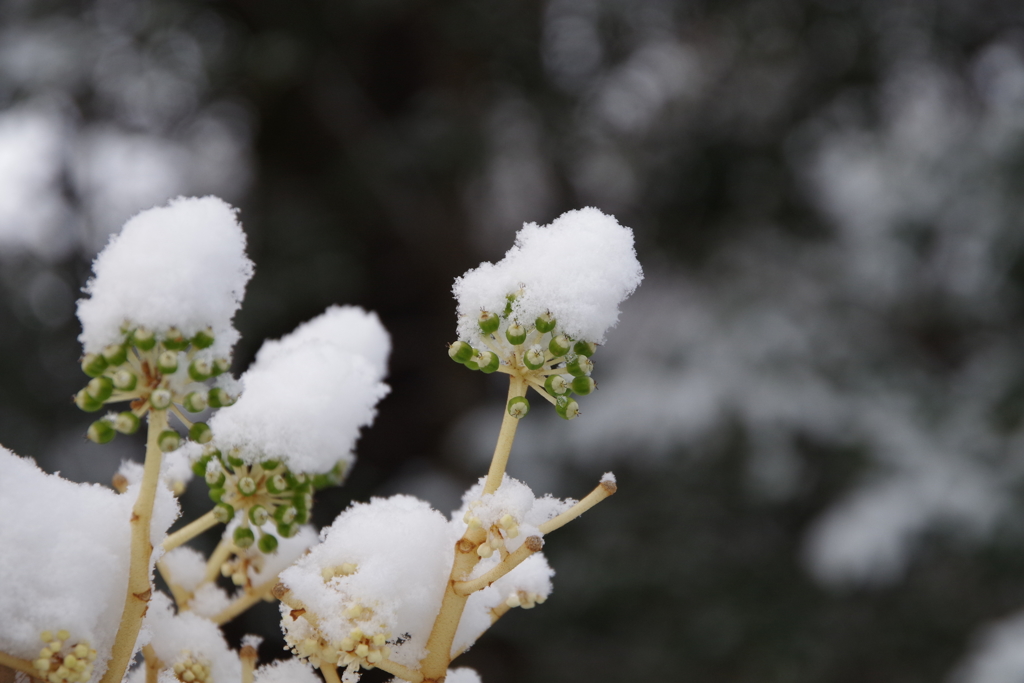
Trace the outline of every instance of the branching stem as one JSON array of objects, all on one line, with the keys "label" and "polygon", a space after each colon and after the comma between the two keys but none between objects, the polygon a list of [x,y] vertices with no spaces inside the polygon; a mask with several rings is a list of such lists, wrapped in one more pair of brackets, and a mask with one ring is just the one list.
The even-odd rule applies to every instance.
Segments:
[{"label": "branching stem", "polygon": [[167,536],[161,545],[165,551],[169,551],[185,543],[214,526],[218,523],[212,510],[211,510],[182,528]]},{"label": "branching stem", "polygon": [[319,668],[324,678],[326,683],[341,683],[340,679],[337,672],[336,665],[325,663]]},{"label": "branching stem", "polygon": [[39,680],[39,672],[33,666],[32,662],[25,660],[0,652],[0,664],[14,670],[23,672]]},{"label": "branching stem", "polygon": [[374,665],[376,667],[395,676],[400,679],[409,683],[420,683],[424,678],[423,674],[418,671],[392,661],[389,659],[385,658]]},{"label": "branching stem", "polygon": [[219,625],[223,624],[231,620],[251,607],[271,593],[278,580],[276,574],[274,577],[250,590],[245,591],[244,595],[234,600],[223,610],[210,619],[215,623]]},{"label": "branching stem", "polygon": [[152,553],[151,531],[152,513],[159,479],[162,456],[158,441],[159,434],[167,428],[167,411],[151,411],[149,415],[146,457],[141,487],[132,512],[131,524],[131,545],[128,583],[124,607],[107,670],[100,683],[119,683],[123,678],[132,657],[143,617],[152,594],[150,578],[150,561]]},{"label": "branching stem", "polygon": [[146,683],[157,683],[160,666],[160,662],[152,646],[148,644],[142,648],[145,662]]},{"label": "branching stem", "polygon": [[515,551],[507,555],[505,559],[483,575],[472,580],[456,581],[453,585],[453,589],[457,594],[467,596],[490,585],[507,574],[526,559],[543,548],[543,540],[538,536],[531,536]]},{"label": "branching stem", "polygon": [[568,510],[537,527],[542,533],[547,534],[561,527],[580,516],[600,502],[614,494],[617,488],[614,482],[602,480],[600,484],[589,494]]}]

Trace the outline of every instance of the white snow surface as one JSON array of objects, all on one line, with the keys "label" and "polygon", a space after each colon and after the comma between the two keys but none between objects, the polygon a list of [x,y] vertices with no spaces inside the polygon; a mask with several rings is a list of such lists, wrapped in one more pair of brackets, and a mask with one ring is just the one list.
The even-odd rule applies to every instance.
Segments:
[{"label": "white snow surface", "polygon": [[273,358],[311,339],[330,341],[349,352],[363,357],[375,368],[381,380],[386,375],[391,346],[390,336],[375,312],[365,310],[357,306],[341,306],[333,305],[320,315],[300,325],[291,333],[279,340],[268,340],[262,346],[257,356],[257,362],[267,363]]},{"label": "white snow surface", "polygon": [[[280,580],[306,608],[317,616],[319,633],[335,644],[348,635],[353,628],[360,628],[367,636],[388,632],[391,638],[410,635],[404,643],[392,646],[391,660],[415,668],[426,653],[425,644],[440,605],[451,568],[455,540],[447,520],[425,502],[409,496],[398,495],[388,498],[374,498],[368,503],[356,503],[338,516],[332,525],[321,531],[321,543],[280,574]],[[297,642],[308,636],[310,627],[305,619],[291,620],[290,609],[282,603],[282,623],[290,642]],[[325,582],[322,571],[336,568],[347,563],[356,564],[356,572],[345,576],[336,576]],[[352,619],[344,616],[345,609],[355,604],[371,609],[372,617]]]},{"label": "white snow surface", "polygon": [[[0,555],[0,586],[18,587],[0,592],[0,651],[25,659],[34,659],[40,648],[41,631],[67,629],[71,643],[86,642],[98,651],[94,681],[104,673],[119,622],[128,578],[131,510],[139,488],[133,485],[124,495],[95,484],[77,484],[43,472],[32,460],[19,457],[0,446],[0,520],[0,546],[8,550]],[[160,488],[154,509],[152,543],[158,548],[166,530],[178,515],[177,503],[169,491]]]},{"label": "white snow surface", "polygon": [[316,674],[310,665],[303,660],[296,658],[284,660],[278,660],[266,665],[258,667],[254,673],[254,683],[322,683],[322,679]]},{"label": "white snow surface", "polygon": [[188,546],[180,546],[165,553],[161,560],[163,569],[167,575],[168,580],[187,591],[193,592],[205,578],[206,566],[206,558],[202,553]]},{"label": "white snow surface", "polygon": [[529,327],[538,316],[549,311],[558,321],[558,330],[571,337],[601,343],[605,341],[606,331],[618,322],[620,303],[633,292],[643,279],[643,273],[635,254],[633,232],[597,209],[589,207],[564,213],[546,227],[527,222],[519,232],[514,245],[498,263],[485,262],[455,280],[453,292],[458,302],[458,336],[472,344],[481,338],[477,318],[481,309],[501,314],[505,309],[507,294],[517,294],[512,317]]},{"label": "white snow surface", "polygon": [[176,198],[164,206],[140,212],[127,221],[119,234],[113,236],[93,264],[94,276],[82,290],[90,297],[78,301],[78,315],[84,329],[79,338],[87,352],[95,352],[122,339],[121,326],[127,321],[134,325],[142,325],[159,332],[175,325],[188,337],[207,327],[213,328],[215,340],[210,352],[220,356],[228,356],[239,335],[230,322],[241,303],[246,285],[253,272],[253,265],[245,253],[246,239],[233,208],[218,198],[210,196],[201,198]]},{"label": "white snow surface", "polygon": [[287,352],[280,346],[276,352],[257,359],[241,378],[244,390],[239,400],[232,406],[219,410],[209,421],[217,445],[222,449],[236,447],[240,449],[239,457],[248,462],[280,458],[293,472],[326,473],[340,460],[353,461],[352,450],[362,427],[370,425],[376,415],[376,403],[389,393],[389,387],[380,381],[378,370],[366,359],[332,342],[312,338],[287,346]]},{"label": "white snow surface", "polygon": [[209,665],[213,683],[239,683],[241,679],[241,664],[237,654],[230,649],[218,625],[194,612],[175,613],[170,598],[161,592],[155,590],[143,623],[143,630],[140,634],[140,643],[148,639],[160,661],[168,668],[189,656],[205,665]]}]

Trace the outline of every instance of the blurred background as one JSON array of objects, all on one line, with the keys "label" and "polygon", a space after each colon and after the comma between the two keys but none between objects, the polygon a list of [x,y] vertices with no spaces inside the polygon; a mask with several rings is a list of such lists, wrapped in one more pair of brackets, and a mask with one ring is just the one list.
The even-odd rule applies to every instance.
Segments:
[{"label": "blurred background", "polygon": [[[445,357],[456,328],[451,280],[482,260],[500,259],[524,221],[549,222],[567,209],[595,205],[634,229],[647,278],[595,359],[600,391],[581,402],[583,417],[569,424],[540,409],[522,424],[509,471],[541,492],[582,497],[608,468],[619,475],[619,495],[550,538],[546,551],[556,572],[554,596],[540,608],[510,613],[462,659],[490,683],[521,681],[911,682],[1012,683],[1024,679],[1024,6],[1012,0],[356,0],[327,2],[252,0],[2,0],[0,21],[0,443],[73,480],[107,483],[122,459],[141,459],[142,444],[124,436],[101,448],[82,438],[91,419],[69,400],[82,385],[75,304],[97,251],[131,214],[179,195],[217,194],[240,208],[256,270],[239,316],[235,372],[243,371],[265,338],[280,336],[335,302],[376,309],[394,338],[389,395],[358,447],[359,460],[347,485],[319,496],[315,521],[325,525],[351,500],[403,492],[422,496],[447,513],[487,465],[506,393],[499,378],[470,373]],[[264,634],[263,660],[282,656],[276,608],[263,604],[228,629],[234,644],[247,631]],[[205,485],[195,481],[182,500],[190,517],[206,511]]]}]

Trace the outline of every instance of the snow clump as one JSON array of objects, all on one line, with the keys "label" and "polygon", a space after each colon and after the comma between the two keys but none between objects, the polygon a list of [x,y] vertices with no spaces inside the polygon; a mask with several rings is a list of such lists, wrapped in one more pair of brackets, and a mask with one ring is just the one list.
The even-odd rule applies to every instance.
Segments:
[{"label": "snow clump", "polygon": [[93,263],[94,276],[83,289],[89,298],[78,301],[78,316],[84,328],[79,338],[87,352],[99,353],[106,345],[122,343],[126,326],[142,326],[157,332],[176,327],[187,339],[209,328],[215,339],[209,353],[219,357],[228,356],[239,335],[230,322],[241,303],[246,285],[253,272],[253,265],[245,253],[246,238],[237,219],[237,210],[218,198],[210,196],[202,198],[175,198],[165,206],[140,212],[126,222],[120,234],[114,235]]},{"label": "snow clump", "polygon": [[[229,648],[219,626],[213,622],[193,612],[175,614],[170,598],[157,590],[153,596],[143,624],[143,631],[140,635],[140,642],[150,644],[164,668],[159,672],[158,683],[182,683],[191,679],[196,683],[236,683],[241,681],[241,664],[237,654]],[[192,676],[184,676],[186,671],[192,672]]]},{"label": "snow clump", "polygon": [[233,406],[219,410],[209,422],[217,446],[222,449],[237,449],[237,456],[249,464],[269,459],[282,461],[292,472],[317,474],[330,471],[341,462],[344,470],[354,460],[353,449],[361,428],[370,424],[376,416],[376,404],[389,393],[389,387],[382,382],[390,343],[387,333],[375,315],[357,309],[332,307],[326,313],[299,327],[296,331],[280,340],[265,343],[253,364],[242,377],[243,394]]},{"label": "snow clump", "polygon": [[511,318],[529,327],[538,316],[549,314],[555,318],[562,333],[571,338],[603,343],[606,331],[618,322],[620,303],[633,292],[643,279],[643,272],[635,254],[633,233],[612,217],[590,207],[564,213],[547,226],[528,223],[518,233],[514,245],[497,264],[486,262],[455,280],[453,293],[458,302],[458,338],[473,344],[481,339],[478,317],[482,310],[500,314],[505,310],[509,295],[513,295]]}]

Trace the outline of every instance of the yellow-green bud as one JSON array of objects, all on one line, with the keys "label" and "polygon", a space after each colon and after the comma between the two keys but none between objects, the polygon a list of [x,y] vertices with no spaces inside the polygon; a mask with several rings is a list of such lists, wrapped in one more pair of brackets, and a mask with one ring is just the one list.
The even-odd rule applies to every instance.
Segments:
[{"label": "yellow-green bud", "polygon": [[285,538],[290,538],[296,535],[299,530],[299,525],[295,523],[291,523],[279,522],[276,526],[277,533]]},{"label": "yellow-green bud", "polygon": [[107,361],[101,354],[93,353],[86,353],[81,360],[81,366],[84,373],[91,377],[97,377],[103,373],[107,367]]},{"label": "yellow-green bud", "polygon": [[459,363],[465,363],[471,359],[474,353],[473,347],[462,341],[456,341],[450,345],[448,353],[451,359]]},{"label": "yellow-green bud", "polygon": [[258,547],[261,552],[265,554],[269,554],[275,552],[278,546],[277,538],[271,534],[263,534],[258,543]]},{"label": "yellow-green bud", "polygon": [[117,371],[112,377],[112,381],[115,388],[122,391],[132,391],[137,386],[137,377],[134,372],[126,368],[124,368]]},{"label": "yellow-green bud", "polygon": [[213,363],[212,372],[212,376],[217,376],[229,371],[231,366],[231,361],[227,358],[216,358]]},{"label": "yellow-green bud", "polygon": [[166,409],[171,405],[172,395],[170,391],[166,389],[157,389],[150,393],[149,401],[152,409],[162,410]]},{"label": "yellow-green bud", "polygon": [[248,515],[251,522],[257,526],[262,526],[269,520],[270,516],[265,507],[261,505],[255,505],[249,509]]},{"label": "yellow-green bud", "polygon": [[98,401],[105,401],[112,395],[114,387],[112,380],[105,376],[94,377],[87,385],[86,389],[91,397]]},{"label": "yellow-green bud", "polygon": [[101,419],[92,423],[87,431],[87,438],[97,444],[105,444],[112,440],[116,434],[115,429],[107,419]]},{"label": "yellow-green bud", "polygon": [[127,347],[123,344],[110,344],[103,348],[102,354],[109,367],[115,367],[127,361]]},{"label": "yellow-green bud", "polygon": [[293,505],[282,505],[275,508],[273,515],[276,521],[280,524],[290,524],[294,522],[298,511]]},{"label": "yellow-green bud", "polygon": [[538,332],[545,333],[551,332],[556,327],[556,319],[552,316],[550,312],[545,312],[536,318],[535,325]]},{"label": "yellow-green bud", "polygon": [[234,517],[235,511],[234,507],[222,501],[217,503],[213,510],[213,516],[219,523],[226,524]]},{"label": "yellow-green bud", "polygon": [[522,325],[517,322],[512,322],[506,329],[506,337],[510,344],[516,345],[524,343],[527,335],[527,329]]},{"label": "yellow-green bud", "polygon": [[556,357],[562,356],[569,352],[571,345],[571,341],[564,335],[558,335],[553,337],[549,343],[549,351]]},{"label": "yellow-green bud", "polygon": [[214,488],[222,488],[226,478],[225,473],[218,461],[209,461],[215,464],[206,468],[204,476],[209,487]]},{"label": "yellow-green bud", "polygon": [[545,380],[545,388],[547,392],[553,396],[561,396],[565,394],[570,390],[570,386],[563,375],[559,374],[551,375]]},{"label": "yellow-green bud", "polygon": [[197,358],[190,363],[188,370],[190,378],[198,382],[202,382],[212,377],[213,371],[212,365],[207,359]]},{"label": "yellow-green bud", "polygon": [[250,496],[256,493],[257,487],[255,480],[250,477],[246,476],[239,479],[237,486],[240,493],[245,496]]},{"label": "yellow-green bud", "polygon": [[114,419],[113,426],[116,431],[125,434],[132,434],[139,430],[140,424],[140,418],[131,412],[126,411],[118,414]]},{"label": "yellow-green bud", "polygon": [[171,327],[166,332],[162,341],[164,348],[177,351],[185,349],[189,345],[189,340],[185,338],[182,332],[177,327]]},{"label": "yellow-green bud", "polygon": [[200,412],[206,409],[208,405],[208,396],[206,391],[194,391],[187,394],[182,401],[182,405],[187,411],[195,413]]},{"label": "yellow-green bud", "polygon": [[518,396],[508,400],[507,409],[509,415],[518,419],[524,417],[529,411],[530,406],[528,400],[524,397]]},{"label": "yellow-green bud", "polygon": [[88,412],[95,412],[99,410],[103,407],[103,402],[96,399],[91,396],[86,388],[82,388],[75,396],[75,404],[82,410]]},{"label": "yellow-green bud", "polygon": [[497,331],[500,324],[500,317],[493,313],[485,310],[480,313],[478,320],[478,324],[484,335],[489,335]]},{"label": "yellow-green bud", "polygon": [[139,350],[147,351],[153,348],[156,343],[156,338],[153,331],[143,327],[139,327],[131,333],[130,340]]},{"label": "yellow-green bud", "polygon": [[233,538],[235,545],[241,548],[248,548],[254,543],[255,539],[253,531],[246,527],[239,527],[234,530]]},{"label": "yellow-green bud", "polygon": [[596,388],[596,384],[592,378],[588,376],[577,376],[572,380],[571,387],[573,392],[580,395],[586,395],[592,392]]},{"label": "yellow-green bud", "polygon": [[192,425],[189,430],[189,438],[196,443],[203,444],[209,443],[212,439],[213,435],[211,428],[205,423],[201,422],[197,422]]},{"label": "yellow-green bud", "polygon": [[546,359],[546,355],[543,349],[539,345],[535,345],[527,350],[523,357],[523,361],[527,368],[534,370],[538,369],[543,366]]},{"label": "yellow-green bud", "polygon": [[176,372],[178,368],[178,352],[175,350],[170,350],[160,353],[157,359],[157,366],[159,371],[163,374],[172,374]]},{"label": "yellow-green bud", "polygon": [[161,432],[158,438],[158,445],[161,451],[166,453],[177,450],[181,444],[181,437],[176,431],[168,429]]},{"label": "yellow-green bud", "polygon": [[266,479],[266,486],[269,493],[276,494],[284,492],[288,487],[286,480],[280,473]]},{"label": "yellow-green bud", "polygon": [[479,370],[487,374],[491,374],[497,370],[500,364],[500,360],[496,353],[489,351],[482,351],[474,360],[477,365]]},{"label": "yellow-green bud", "polygon": [[204,349],[209,347],[214,343],[215,339],[212,328],[207,328],[199,332],[192,338],[191,342],[197,349]]},{"label": "yellow-green bud", "polygon": [[596,352],[597,344],[593,342],[585,341],[576,341],[573,349],[576,354],[591,357]]},{"label": "yellow-green bud", "polygon": [[577,355],[567,359],[566,368],[571,375],[578,377],[588,375],[593,371],[593,364],[587,356],[583,355]]},{"label": "yellow-green bud", "polygon": [[236,398],[220,387],[214,387],[208,392],[207,396],[208,406],[218,408],[230,406],[235,402]]},{"label": "yellow-green bud", "polygon": [[569,420],[576,418],[579,414],[579,407],[577,401],[565,396],[557,398],[556,407],[556,413],[564,419]]}]

